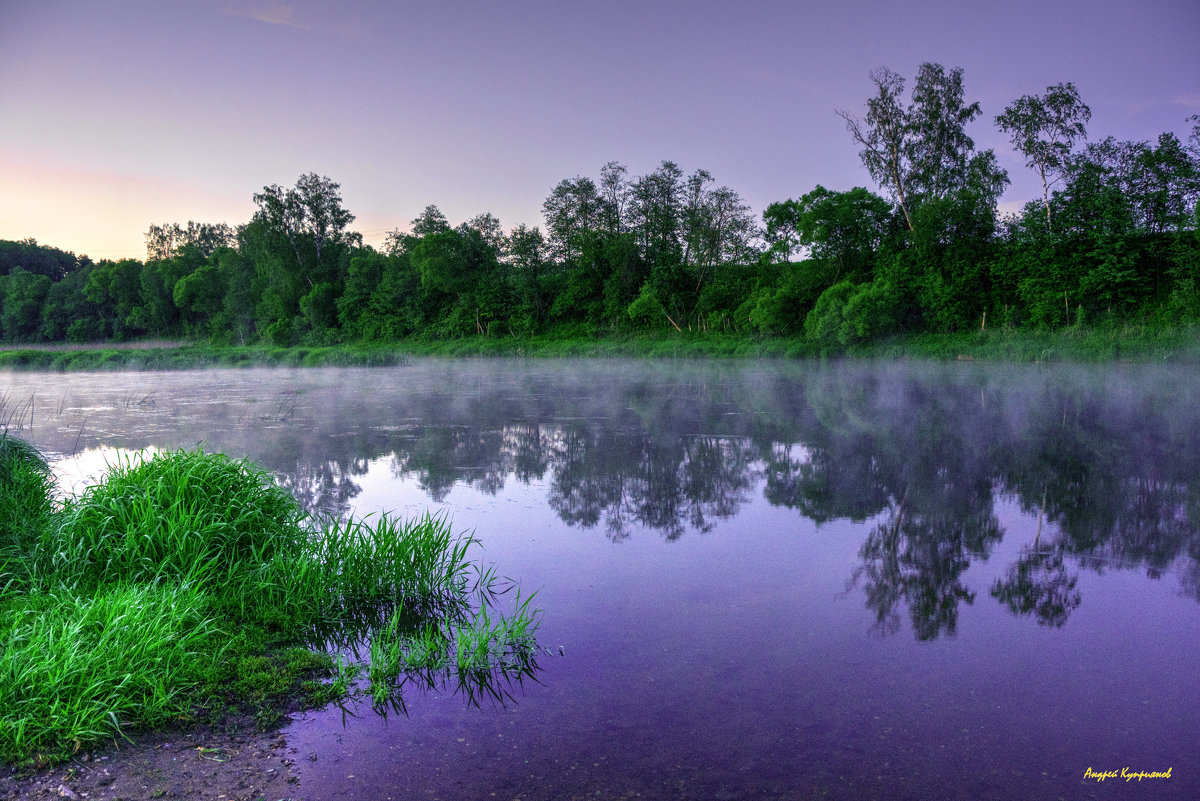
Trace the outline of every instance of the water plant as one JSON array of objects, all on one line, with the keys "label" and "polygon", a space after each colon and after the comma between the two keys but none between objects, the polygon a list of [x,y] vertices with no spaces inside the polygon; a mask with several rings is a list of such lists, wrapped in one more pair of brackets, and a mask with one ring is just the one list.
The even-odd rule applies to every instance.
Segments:
[{"label": "water plant", "polygon": [[[35,449],[12,437],[0,437],[0,508],[15,514],[0,514],[0,761],[48,763],[127,729],[222,717],[233,712],[253,715],[263,727],[277,724],[283,707],[297,700],[320,704],[359,692],[355,680],[364,667],[329,650],[368,641],[370,692],[376,699],[392,696],[410,673],[431,677],[450,666],[448,632],[487,632],[487,640],[527,631],[530,646],[537,613],[526,600],[507,616],[491,609],[507,588],[494,571],[471,562],[472,536],[454,536],[446,517],[428,516],[405,522],[389,515],[341,521],[313,521],[270,474],[247,461],[189,449],[128,459],[112,468],[104,480],[59,504],[52,501],[52,473]],[[495,629],[493,617],[510,628]]]},{"label": "water plant", "polygon": [[507,693],[507,686],[533,676],[537,671],[536,613],[530,609],[531,595],[523,601],[517,596],[513,613],[507,616],[485,603],[472,613],[441,620],[441,626],[427,618],[411,616],[398,607],[390,619],[371,635],[368,672],[370,697],[376,710],[403,709],[402,689],[410,684],[427,689],[442,688],[452,684],[474,704],[487,695],[502,703],[512,697]]}]

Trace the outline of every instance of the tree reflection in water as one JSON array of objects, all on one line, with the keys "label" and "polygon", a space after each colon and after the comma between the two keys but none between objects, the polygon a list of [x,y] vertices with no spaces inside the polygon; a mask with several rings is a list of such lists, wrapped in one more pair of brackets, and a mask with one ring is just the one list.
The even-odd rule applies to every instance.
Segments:
[{"label": "tree reflection in water", "polygon": [[[978,602],[963,578],[969,565],[989,555],[1004,535],[996,503],[1014,504],[1038,524],[1014,561],[987,587],[985,597],[1049,627],[1064,626],[1081,602],[1079,571],[1143,570],[1149,577],[1176,576],[1184,592],[1200,601],[1200,408],[1178,401],[1200,391],[1194,371],[1116,365],[1096,370],[1078,368],[997,368],[997,366],[841,364],[740,366],[617,363],[560,366],[496,360],[430,369],[409,383],[389,384],[391,373],[353,373],[373,389],[331,393],[290,393],[288,426],[264,426],[249,422],[222,430],[209,424],[205,448],[242,454],[252,424],[256,430],[252,458],[278,472],[284,483],[310,510],[335,517],[348,513],[361,479],[380,459],[440,503],[456,485],[494,496],[510,481],[545,484],[548,505],[567,525],[599,529],[616,542],[650,529],[671,542],[739,515],[759,491],[773,505],[790,509],[819,525],[846,519],[864,525],[861,563],[851,578],[874,613],[877,632],[892,634],[907,617],[919,640],[954,634],[961,604]],[[61,452],[73,451],[82,426],[64,425]]]}]

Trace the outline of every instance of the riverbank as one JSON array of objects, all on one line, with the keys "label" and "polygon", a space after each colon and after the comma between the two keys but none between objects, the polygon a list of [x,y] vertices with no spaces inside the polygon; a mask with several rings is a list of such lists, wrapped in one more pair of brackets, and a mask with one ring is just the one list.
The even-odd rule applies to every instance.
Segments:
[{"label": "riverbank", "polygon": [[54,371],[200,369],[214,367],[248,367],[395,366],[417,356],[497,356],[543,358],[746,358],[813,359],[859,358],[870,359],[972,360],[1023,363],[1044,362],[1171,362],[1200,363],[1200,327],[1163,328],[1131,327],[1112,329],[1070,327],[1054,331],[1019,331],[999,329],[969,333],[911,335],[845,347],[831,347],[798,338],[747,337],[684,333],[602,337],[477,337],[447,340],[412,340],[385,344],[347,343],[322,346],[221,346],[182,342],[101,343],[45,346],[0,345],[0,369]]},{"label": "riverbank", "polygon": [[186,799],[193,801],[257,801],[261,799],[298,801],[303,797],[294,765],[299,758],[314,759],[319,755],[299,755],[278,731],[263,732],[255,729],[251,720],[243,727],[215,729],[206,727],[185,731],[143,733],[96,750],[73,755],[68,762],[38,770],[20,770],[13,768],[0,777],[0,801],[60,801],[65,798],[93,801],[155,801],[159,799]]}]

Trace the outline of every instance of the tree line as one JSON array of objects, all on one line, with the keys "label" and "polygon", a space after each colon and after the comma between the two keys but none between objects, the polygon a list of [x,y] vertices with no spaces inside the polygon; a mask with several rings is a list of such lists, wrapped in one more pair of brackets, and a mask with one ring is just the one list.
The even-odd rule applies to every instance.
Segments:
[{"label": "tree line", "polygon": [[576,176],[555,185],[543,204],[544,227],[520,224],[507,230],[488,212],[453,227],[436,205],[426,206],[407,231],[393,230],[379,249],[363,244],[334,180],[308,172],[293,187],[267,186],[253,196],[257,211],[246,224],[174,223],[149,226],[146,260],[91,261],[35,242],[0,242],[0,337],[9,342],[120,340],[147,336],[200,338],[219,343],[269,342],[280,345],[477,336],[590,336],[641,330],[797,336],[829,345],[846,345],[896,334],[1092,324],[1176,325],[1200,321],[1200,115],[1186,143],[1168,131],[1152,141],[1087,140],[1091,111],[1070,82],[1013,101],[994,121],[1038,177],[1043,191],[1015,214],[1001,215],[996,204],[1010,181],[992,150],[978,150],[966,129],[983,111],[966,97],[962,70],[922,63],[906,100],[904,77],[884,68],[873,72],[865,116],[839,112],[877,191],[859,187],[840,192],[819,185],[798,198],[770,204],[759,221],[739,194],[702,169],[687,173],[671,160],[638,177],[617,161],[602,166],[597,177]]}]

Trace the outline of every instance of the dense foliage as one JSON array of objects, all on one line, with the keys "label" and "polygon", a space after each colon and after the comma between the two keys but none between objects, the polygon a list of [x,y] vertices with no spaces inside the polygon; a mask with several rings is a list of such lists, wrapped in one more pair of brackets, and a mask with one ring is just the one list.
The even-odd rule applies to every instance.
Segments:
[{"label": "dense foliage", "polygon": [[885,69],[875,70],[865,118],[839,111],[881,196],[859,186],[842,192],[819,186],[801,197],[770,204],[759,225],[740,196],[700,168],[688,175],[672,161],[638,177],[614,161],[601,167],[598,178],[576,176],[553,187],[543,206],[545,229],[521,224],[507,230],[488,212],[453,227],[436,206],[427,206],[406,232],[392,231],[382,250],[363,245],[334,181],[309,172],[292,188],[270,185],[253,196],[259,211],[243,226],[197,223],[152,225],[147,233],[147,260],[92,261],[28,242],[0,242],[0,338],[8,342],[120,340],[142,337],[190,337],[222,344],[323,345],[346,341],[593,335],[653,330],[788,335],[839,348],[899,333],[947,333],[995,327],[1046,329],[1087,324],[1175,325],[1200,320],[1200,216],[1200,116],[1186,143],[1170,132],[1148,141],[1086,140],[1090,111],[1070,82],[1015,100],[994,121],[1040,179],[1043,193],[1014,215],[999,215],[996,203],[1010,180],[991,150],[978,150],[966,129],[983,111],[966,99],[962,70],[921,64],[907,103],[904,77]]}]

